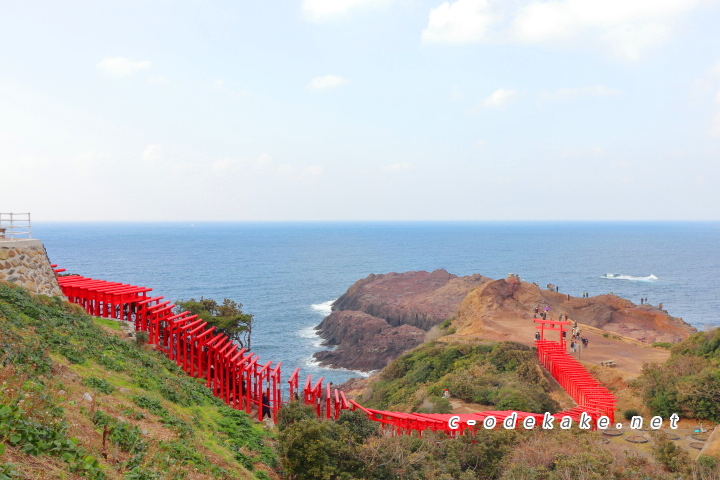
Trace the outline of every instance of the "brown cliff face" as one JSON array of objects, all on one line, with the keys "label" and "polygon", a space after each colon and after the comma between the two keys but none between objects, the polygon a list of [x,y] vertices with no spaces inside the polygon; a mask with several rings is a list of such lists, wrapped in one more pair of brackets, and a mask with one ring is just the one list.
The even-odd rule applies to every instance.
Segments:
[{"label": "brown cliff face", "polygon": [[390,326],[385,320],[358,311],[341,311],[333,313],[324,319],[320,325],[322,337],[326,339],[325,345],[337,345],[336,350],[318,352],[313,355],[321,364],[363,371],[370,371],[382,368],[405,351],[418,345],[424,341],[426,332],[416,327],[405,325],[397,327]]},{"label": "brown cliff face", "polygon": [[404,352],[424,342],[426,331],[445,320],[454,316],[460,304],[470,291],[491,279],[480,275],[458,277],[443,270],[437,270],[432,272],[412,272],[372,275],[353,284],[333,305],[332,312],[317,328],[326,345],[337,345],[335,350],[315,353],[314,357],[324,365],[367,371],[380,369]]},{"label": "brown cliff face", "polygon": [[350,310],[361,311],[373,316],[385,319],[392,327],[405,324],[415,326],[427,331],[435,325],[455,315],[458,307],[470,290],[492,279],[479,275],[459,277],[441,269],[430,272],[425,271],[371,275],[353,284],[348,291],[335,301],[332,307],[332,311]]},{"label": "brown cliff face", "polygon": [[[679,342],[697,330],[692,326],[650,305],[636,305],[629,301],[613,295],[604,295],[587,298],[578,298],[540,288],[533,284],[522,282],[515,278],[492,280],[481,275],[457,277],[443,270],[431,272],[413,272],[372,275],[357,282],[333,304],[333,311],[317,328],[326,345],[336,346],[335,350],[315,353],[315,357],[324,365],[367,371],[383,368],[393,359],[424,341],[426,330],[455,315],[456,335],[480,336],[489,339],[516,339],[526,333],[517,332],[514,321],[532,318],[536,307],[542,310],[549,306],[548,319],[557,319],[559,314],[568,315],[571,320],[646,342]],[[533,328],[527,337],[532,338]]]},{"label": "brown cliff face", "polygon": [[461,304],[454,325],[459,335],[476,335],[496,331],[503,319],[514,318],[532,319],[536,306],[542,310],[549,306],[548,319],[557,319],[559,314],[568,315],[571,320],[649,343],[658,342],[679,342],[697,330],[679,318],[673,317],[661,310],[650,305],[636,305],[630,301],[613,295],[603,295],[587,298],[569,297],[565,294],[540,289],[536,285],[511,279],[488,282],[472,291]]}]

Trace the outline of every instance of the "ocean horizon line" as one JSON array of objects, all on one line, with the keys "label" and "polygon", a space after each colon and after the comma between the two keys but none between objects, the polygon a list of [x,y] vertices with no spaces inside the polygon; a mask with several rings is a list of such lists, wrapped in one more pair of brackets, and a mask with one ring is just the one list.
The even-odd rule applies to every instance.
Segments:
[{"label": "ocean horizon line", "polygon": [[451,224],[463,225],[472,224],[571,224],[579,225],[584,224],[659,224],[720,224],[720,219],[716,220],[706,220],[38,220],[34,220],[33,224],[166,224],[170,225],[205,224],[214,224],[281,225],[328,225],[333,224],[356,225],[394,225]]}]

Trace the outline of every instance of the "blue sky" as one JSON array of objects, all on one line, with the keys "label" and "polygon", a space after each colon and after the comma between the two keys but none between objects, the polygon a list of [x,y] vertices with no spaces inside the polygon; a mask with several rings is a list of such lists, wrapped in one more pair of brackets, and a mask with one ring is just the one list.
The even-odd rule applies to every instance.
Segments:
[{"label": "blue sky", "polygon": [[194,0],[120,1],[2,2],[0,21],[0,211],[31,211],[35,220],[674,220],[720,220],[720,2],[716,0],[454,0],[330,0],[202,2]]}]

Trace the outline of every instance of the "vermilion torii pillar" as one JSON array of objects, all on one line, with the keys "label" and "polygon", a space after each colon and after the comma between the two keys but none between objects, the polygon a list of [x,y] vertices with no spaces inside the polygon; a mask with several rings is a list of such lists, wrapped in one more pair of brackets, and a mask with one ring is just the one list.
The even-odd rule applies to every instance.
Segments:
[{"label": "vermilion torii pillar", "polygon": [[559,344],[565,349],[566,343],[563,332],[568,330],[562,327],[568,325],[573,322],[568,320],[564,321],[556,320],[545,320],[541,319],[533,318],[533,321],[540,325],[535,327],[540,330],[540,341],[544,341],[548,339],[545,338],[545,330],[559,331]]}]

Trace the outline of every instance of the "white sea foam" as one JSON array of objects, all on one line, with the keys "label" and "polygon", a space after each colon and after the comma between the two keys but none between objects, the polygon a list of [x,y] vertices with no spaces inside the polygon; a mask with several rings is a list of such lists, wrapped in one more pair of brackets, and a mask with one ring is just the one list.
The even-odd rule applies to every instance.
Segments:
[{"label": "white sea foam", "polygon": [[[348,372],[354,375],[359,376],[366,378],[377,372],[375,370],[367,372],[356,370],[351,370],[344,368],[337,368],[326,366],[321,365],[315,358],[311,356],[304,362],[304,366],[319,370],[339,372]],[[314,375],[313,381],[317,380]]]},{"label": "white sea foam", "polygon": [[652,282],[658,280],[658,277],[652,274],[644,277],[612,273],[608,273],[601,277],[602,278],[620,280],[640,281],[647,282]]},{"label": "white sea foam", "polygon": [[326,316],[330,315],[331,311],[332,304],[333,304],[335,300],[331,300],[317,304],[312,304],[311,307],[314,310],[320,313],[324,316]]},{"label": "white sea foam", "polygon": [[312,344],[314,348],[318,348],[322,346],[323,339],[318,335],[317,331],[314,326],[309,326],[298,331],[298,335],[302,338],[305,338],[313,340]]}]

